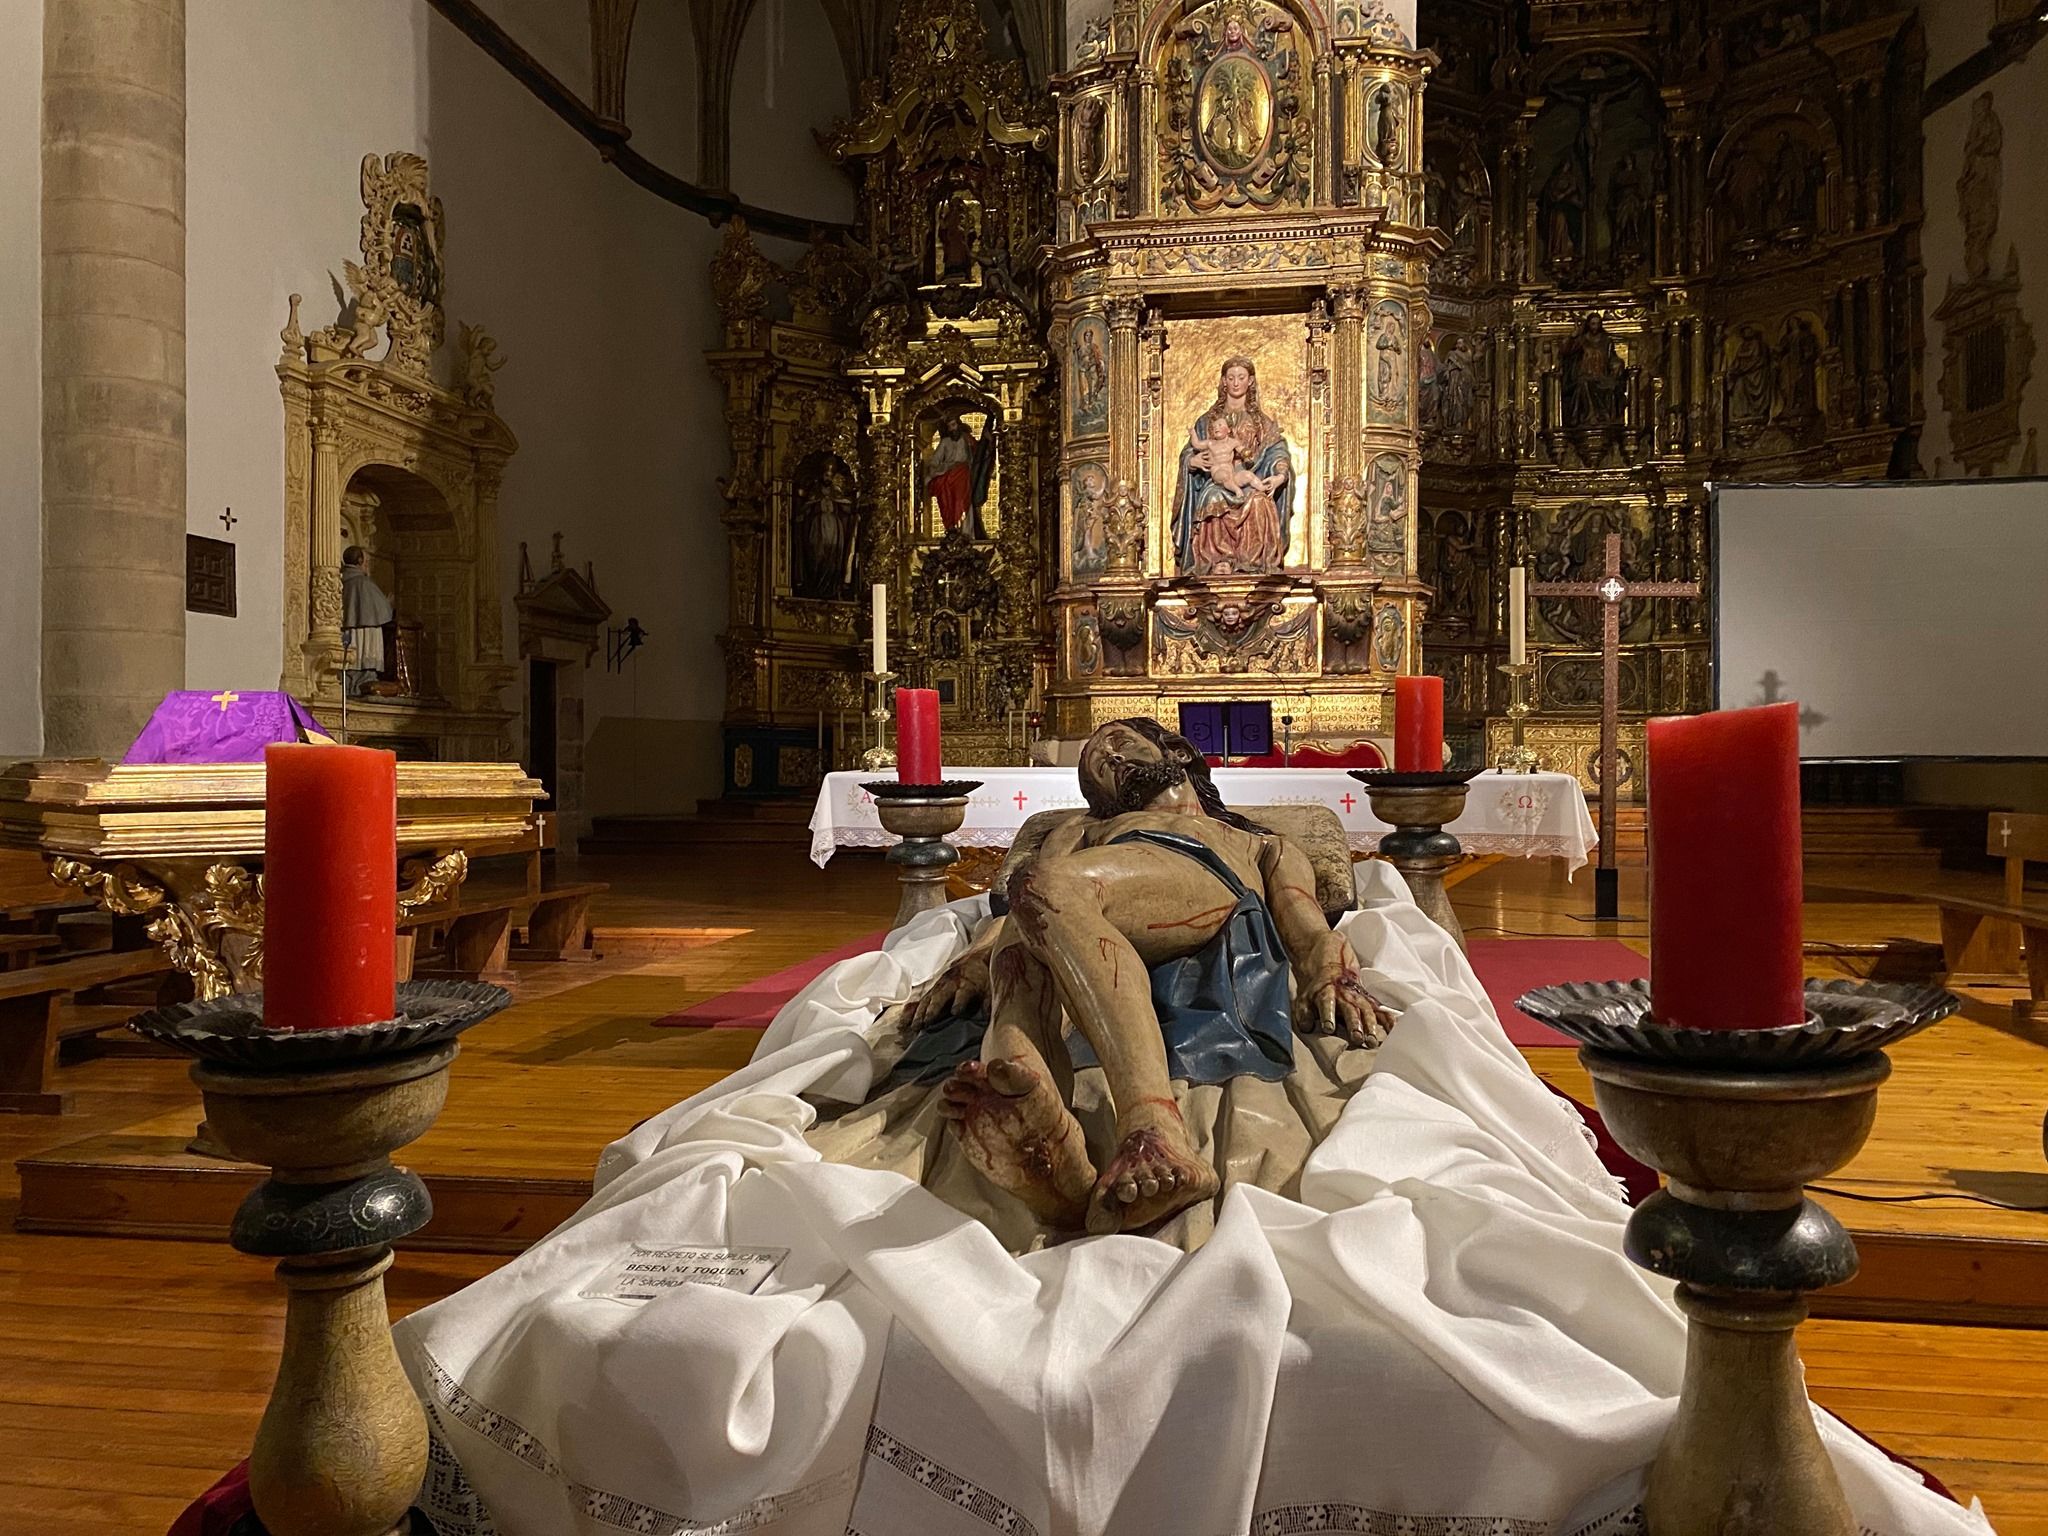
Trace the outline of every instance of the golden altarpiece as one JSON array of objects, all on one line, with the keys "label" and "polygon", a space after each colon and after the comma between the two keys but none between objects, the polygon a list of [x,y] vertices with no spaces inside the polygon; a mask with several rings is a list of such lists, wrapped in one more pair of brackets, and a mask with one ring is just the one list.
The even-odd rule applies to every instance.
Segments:
[{"label": "golden altarpiece", "polygon": [[1171,722],[1181,701],[1265,697],[1295,719],[1295,739],[1340,744],[1381,732],[1394,675],[1416,669],[1428,593],[1418,574],[1417,339],[1431,333],[1430,266],[1441,241],[1424,227],[1423,94],[1432,61],[1384,6],[1292,0],[1180,0],[1145,11],[1121,0],[1080,38],[1078,63],[1060,80],[1061,170],[1057,240],[1050,263],[1051,344],[1062,370],[1054,731],[1071,739],[1120,714],[1156,714]]},{"label": "golden altarpiece", "polygon": [[1053,216],[1051,105],[1027,89],[1017,65],[991,61],[978,11],[959,0],[912,0],[899,10],[886,77],[864,83],[858,115],[826,138],[826,149],[858,182],[860,215],[851,241],[818,240],[786,269],[765,257],[735,218],[711,270],[725,335],[708,360],[724,386],[734,465],[723,487],[731,556],[725,753],[727,789],[750,794],[801,788],[858,751],[873,585],[887,584],[892,660],[898,684],[939,689],[950,763],[1005,761],[1047,669],[1040,618],[1049,569],[1043,490],[1056,440],[1037,263]]},{"label": "golden altarpiece", "polygon": [[[1832,480],[1912,474],[1922,416],[1919,268],[1921,30],[1901,0],[1666,0],[1436,0],[1424,13],[1422,40],[1439,55],[1426,145],[1430,221],[1448,241],[1433,277],[1433,327],[1417,336],[1423,475],[1422,572],[1437,595],[1423,632],[1425,669],[1445,676],[1448,724],[1466,762],[1505,745],[1507,571],[1524,563],[1535,581],[1576,579],[1599,566],[1606,533],[1619,532],[1629,579],[1708,582],[1706,484],[1713,481]],[[1535,688],[1528,737],[1545,765],[1593,782],[1601,700],[1599,605],[1567,597],[1531,603]],[[1644,716],[1710,708],[1711,597],[1626,604],[1620,679],[1625,774],[1631,774]],[[1725,679],[1730,702],[1761,701],[1760,680]]]},{"label": "golden altarpiece", "polygon": [[396,608],[381,668],[349,690],[346,733],[351,741],[393,748],[404,758],[482,761],[510,755],[510,715],[499,697],[515,671],[504,659],[496,502],[515,439],[494,411],[496,344],[476,326],[461,326],[459,359],[442,359],[445,218],[421,157],[401,152],[362,161],[361,261],[343,264],[350,292],[337,323],[302,333],[299,297],[294,294],[277,367],[285,414],[284,685],[332,729],[342,729],[344,712],[343,555],[351,546],[362,549],[369,576]]}]

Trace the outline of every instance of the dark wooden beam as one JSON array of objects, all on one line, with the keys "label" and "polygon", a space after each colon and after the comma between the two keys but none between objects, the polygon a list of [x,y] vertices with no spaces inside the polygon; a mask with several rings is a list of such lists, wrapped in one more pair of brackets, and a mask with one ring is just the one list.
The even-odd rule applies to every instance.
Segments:
[{"label": "dark wooden beam", "polygon": [[808,241],[815,232],[842,232],[850,227],[834,221],[814,219],[749,204],[726,192],[707,189],[665,170],[629,146],[627,128],[603,118],[536,59],[474,0],[427,0],[433,9],[536,96],[539,100],[596,148],[601,158],[635,182],[660,197],[720,225],[736,214],[744,217],[751,228],[761,233],[799,241]]},{"label": "dark wooden beam", "polygon": [[1922,119],[1927,119],[1978,87],[2009,66],[2021,62],[2048,32],[2048,22],[2029,17],[1995,26],[1986,45],[1951,68],[1927,86],[1922,96]]}]

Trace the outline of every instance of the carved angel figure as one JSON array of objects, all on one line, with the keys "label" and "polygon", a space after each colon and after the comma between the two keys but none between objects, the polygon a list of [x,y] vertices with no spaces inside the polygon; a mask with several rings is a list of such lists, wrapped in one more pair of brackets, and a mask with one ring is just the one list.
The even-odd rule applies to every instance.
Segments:
[{"label": "carved angel figure", "polygon": [[508,360],[498,354],[496,342],[481,327],[464,323],[458,328],[463,355],[462,393],[466,402],[473,407],[486,411],[494,409],[495,385],[493,375]]}]

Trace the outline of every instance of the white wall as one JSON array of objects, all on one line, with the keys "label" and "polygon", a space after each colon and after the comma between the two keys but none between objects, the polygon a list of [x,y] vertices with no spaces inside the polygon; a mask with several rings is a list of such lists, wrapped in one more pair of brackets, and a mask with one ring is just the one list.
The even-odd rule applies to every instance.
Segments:
[{"label": "white wall", "polygon": [[1920,451],[1920,463],[1931,473],[1939,457],[1944,475],[1962,475],[1951,441],[1939,383],[1944,364],[1942,331],[1933,318],[1951,283],[1965,280],[1964,243],[1956,188],[1974,103],[1988,89],[2004,129],[2001,216],[1991,250],[1993,274],[2003,275],[2009,252],[2017,248],[2022,282],[2021,311],[2032,330],[2035,347],[2031,379],[2021,396],[2020,439],[1998,471],[2004,475],[2018,474],[2028,428],[2036,431],[2039,469],[2048,473],[2048,190],[2032,157],[2048,138],[2048,45],[2040,45],[2022,62],[2003,70],[1925,122],[1925,221],[1922,238],[1926,353],[1923,366],[1926,421]]},{"label": "white wall", "polygon": [[[283,442],[275,364],[289,292],[303,292],[306,329],[335,317],[330,277],[358,255],[361,157],[405,148],[425,155],[446,211],[448,343],[464,321],[482,324],[500,343],[497,407],[521,442],[502,487],[500,537],[506,656],[516,656],[515,580],[519,540],[542,568],[557,529],[573,562],[590,561],[620,620],[636,615],[654,637],[625,676],[606,676],[601,658],[586,681],[587,791],[592,810],[679,809],[716,790],[724,669],[714,638],[725,622],[725,544],[716,483],[728,460],[720,398],[701,356],[718,338],[706,272],[717,236],[703,220],[663,202],[602,163],[592,147],[419,0],[189,0],[190,528],[221,538],[220,510],[233,506],[240,581],[238,618],[191,617],[187,652],[190,687],[275,688],[281,669]],[[646,0],[653,25],[635,36],[632,85],[665,164],[694,137],[687,21],[677,0]],[[587,90],[587,36],[554,13],[582,10],[539,0],[497,0],[491,9],[536,54]]]},{"label": "white wall", "polygon": [[7,0],[0,4],[0,199],[8,211],[0,221],[0,659],[0,762],[37,754],[42,746],[40,695],[41,602],[40,439],[40,131],[42,6],[39,0]]},{"label": "white wall", "polygon": [[733,192],[743,200],[785,212],[827,220],[851,221],[857,209],[853,185],[818,145],[816,134],[846,120],[850,113],[845,73],[822,6],[815,0],[756,0],[738,51],[731,96],[731,180]]},{"label": "white wall", "polygon": [[[702,356],[720,337],[707,274],[718,236],[705,221],[633,185],[452,28],[435,18],[429,30],[430,160],[448,218],[447,305],[451,320],[481,321],[498,340],[508,364],[498,376],[497,407],[520,440],[500,501],[504,591],[511,593],[520,539],[543,568],[552,532],[562,530],[571,562],[594,561],[598,585],[620,623],[637,616],[652,638],[621,676],[607,674],[601,657],[586,677],[587,789],[593,811],[687,809],[694,799],[716,793],[725,668],[714,639],[726,621],[726,548],[717,483],[729,460],[721,396]],[[656,46],[673,31],[635,37],[636,63],[653,79],[675,78]],[[507,601],[507,655],[513,654],[513,613]]]},{"label": "white wall", "polygon": [[[427,84],[422,65],[427,11],[413,0],[189,0],[187,165],[188,519],[189,531],[237,544],[238,616],[232,619],[193,614],[187,620],[188,685],[195,688],[275,689],[282,671],[283,430],[276,365],[289,293],[303,293],[302,324],[308,331],[337,317],[332,287],[345,259],[360,259],[359,165],[365,152],[424,148]],[[219,515],[229,506],[238,522],[225,531]]]}]

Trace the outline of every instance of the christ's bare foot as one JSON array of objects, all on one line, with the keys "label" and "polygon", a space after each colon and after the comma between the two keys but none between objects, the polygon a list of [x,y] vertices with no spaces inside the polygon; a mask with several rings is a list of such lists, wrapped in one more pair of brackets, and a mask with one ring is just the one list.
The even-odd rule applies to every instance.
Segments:
[{"label": "christ's bare foot", "polygon": [[995,1184],[1019,1198],[1044,1223],[1057,1229],[1080,1230],[1096,1180],[1081,1128],[1045,1077],[1019,1059],[998,1059],[988,1063],[975,1061],[962,1064],[942,1087],[941,1112],[952,1120],[963,1150],[972,1165]]},{"label": "christ's bare foot", "polygon": [[1161,1112],[1141,1118],[1124,1136],[1114,1157],[1096,1182],[1087,1217],[1088,1230],[1094,1234],[1143,1229],[1214,1196],[1221,1184],[1216,1171],[1193,1151],[1177,1109],[1162,1107]]}]

